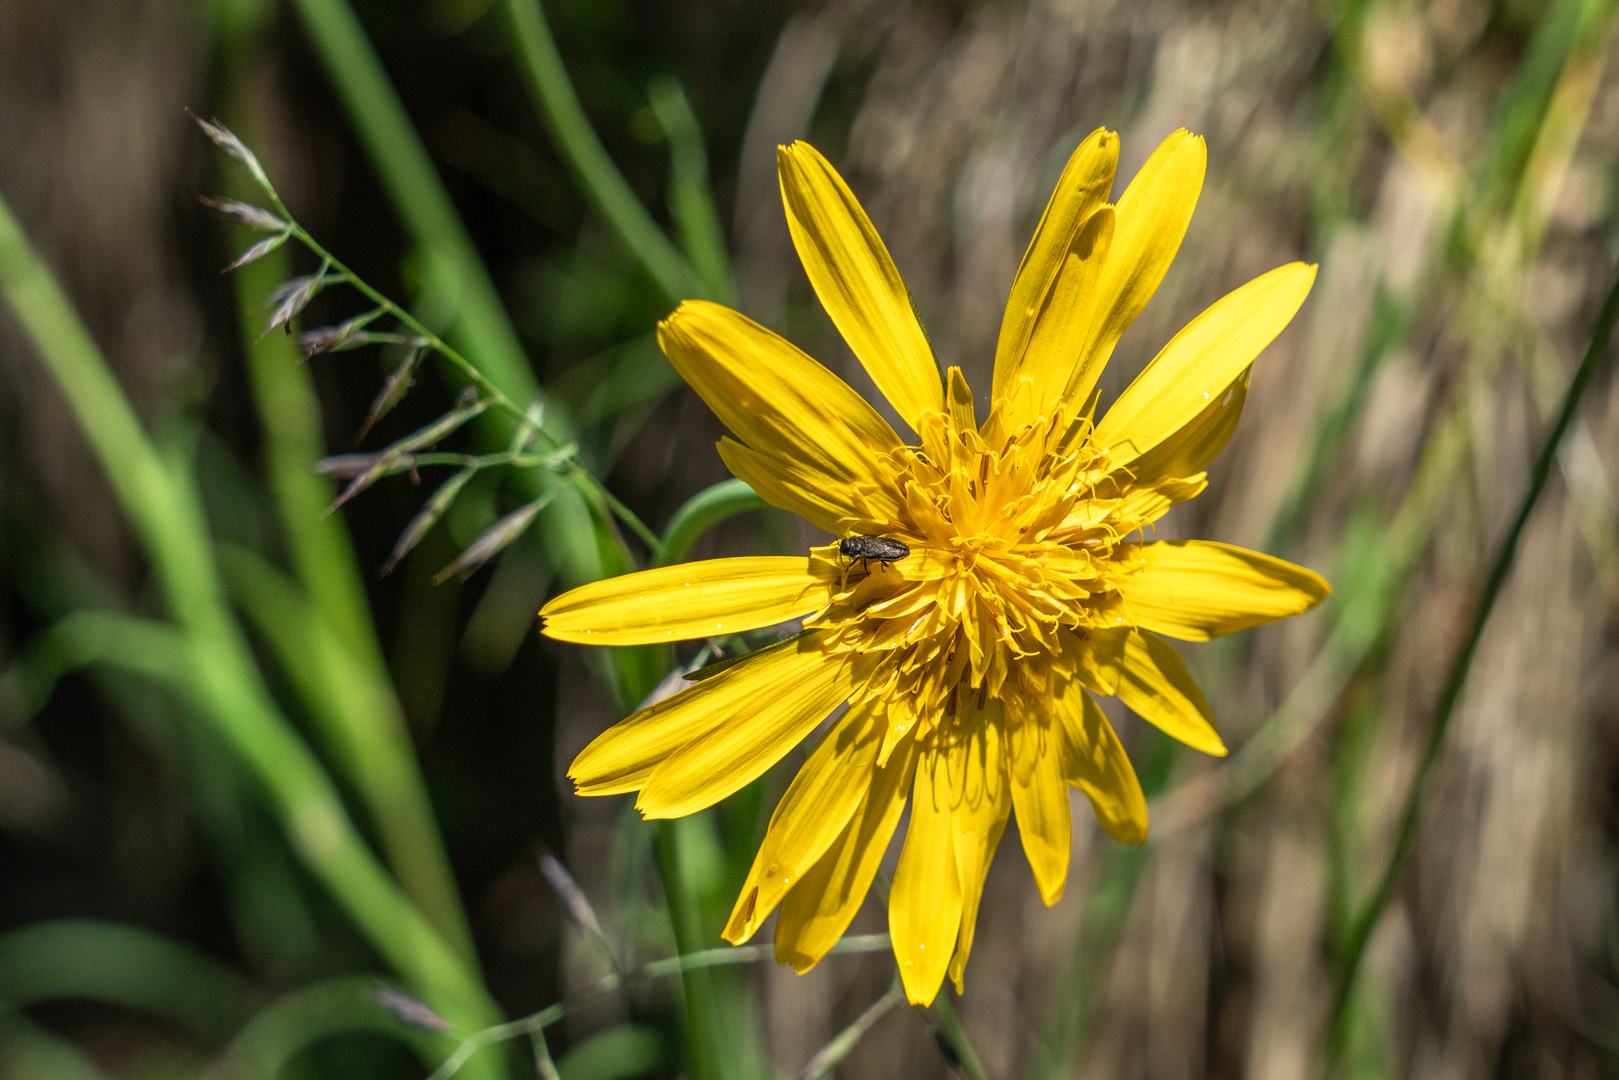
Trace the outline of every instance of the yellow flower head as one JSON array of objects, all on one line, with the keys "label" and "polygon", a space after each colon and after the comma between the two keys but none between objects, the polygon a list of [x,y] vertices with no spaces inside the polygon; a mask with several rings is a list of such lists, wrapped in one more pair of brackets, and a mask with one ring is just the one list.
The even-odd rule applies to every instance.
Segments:
[{"label": "yellow flower head", "polygon": [[658,328],[668,358],[735,435],[718,445],[725,463],[764,498],[838,537],[885,537],[909,549],[890,561],[845,558],[836,542],[797,558],[742,558],[693,563],[597,582],[556,598],[541,611],[548,636],[598,645],[644,644],[752,630],[804,615],[805,635],[757,652],[610,728],[579,755],[569,771],[582,795],[635,791],[644,816],[678,817],[711,805],[757,778],[845,703],[778,805],[725,933],[732,942],[746,941],[777,906],[776,956],[804,972],[838,940],[862,902],[908,800],[912,811],[888,906],[893,949],[911,1001],[930,1003],[947,972],[960,990],[987,868],[1011,813],[1046,904],[1061,897],[1070,847],[1069,784],[1085,791],[1103,828],[1126,844],[1146,839],[1146,804],[1131,764],[1091,694],[1112,695],[1174,737],[1209,754],[1225,753],[1205,701],[1175,650],[1156,634],[1198,641],[1307,610],[1330,591],[1313,572],[1257,553],[1211,542],[1131,542],[1168,509],[1206,487],[1204,468],[1229,438],[1244,402],[1249,364],[1291,319],[1310,289],[1315,268],[1294,262],[1229,293],[1181,331],[1094,425],[1094,386],[1117,341],[1155,290],[1182,240],[1204,178],[1205,144],[1182,130],[1165,141],[1113,205],[1118,136],[1098,129],[1072,155],[1017,273],[998,340],[990,414],[980,422],[959,368],[942,375],[890,256],[848,187],[821,155],[804,142],[779,149],[780,180],[794,242],[818,296],[870,377],[917,436],[909,443],[844,382],[777,335],[718,304],[686,302]]}]

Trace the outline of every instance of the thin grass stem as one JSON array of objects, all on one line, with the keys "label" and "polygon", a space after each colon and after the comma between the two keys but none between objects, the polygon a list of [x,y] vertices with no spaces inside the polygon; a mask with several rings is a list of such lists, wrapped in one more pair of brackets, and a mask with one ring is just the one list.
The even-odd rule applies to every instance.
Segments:
[{"label": "thin grass stem", "polygon": [[[604,976],[588,987],[536,1013],[478,1031],[471,1035],[429,1076],[427,1080],[448,1080],[477,1052],[490,1045],[538,1033],[594,1000],[615,992],[627,983],[667,977],[710,968],[748,964],[774,957],[774,946],[756,945],[707,949],[652,962],[625,973],[614,972]],[[872,953],[892,948],[888,933],[846,936],[829,950],[828,955]]]},{"label": "thin grass stem", "polygon": [[[457,349],[409,312],[354,273],[296,221],[272,188],[267,193],[289,223],[289,232],[330,267],[331,271],[375,304],[379,314],[389,315],[410,329],[418,342],[442,356],[479,392],[481,401],[507,415],[520,431],[528,431],[548,441],[555,454],[571,456],[573,444],[562,442],[556,433],[547,430],[536,421],[533,409],[521,407]],[[566,474],[585,489],[598,495],[614,515],[631,528],[656,553],[659,543],[657,535],[590,472],[574,464]]]},{"label": "thin grass stem", "polygon": [[989,1080],[988,1074],[974,1048],[947,992],[942,989],[931,1007],[938,1020],[940,1028],[949,1040],[959,1059],[961,1067],[970,1080]]},{"label": "thin grass stem", "polygon": [[[299,363],[297,344],[285,334],[257,334],[254,327],[263,298],[292,275],[291,261],[284,248],[233,274],[242,345],[263,438],[263,462],[298,585],[286,598],[295,603],[306,597],[311,610],[334,629],[342,647],[325,652],[304,675],[325,685],[314,692],[326,703],[347,699],[350,708],[336,708],[331,729],[364,749],[347,759],[346,778],[364,800],[389,864],[412,899],[469,966],[477,966],[476,952],[445,847],[371,618],[359,564],[342,517],[323,513],[330,498],[329,482],[311,473],[311,465],[325,453],[322,413],[308,367]],[[219,27],[222,112],[228,124],[252,138],[261,109],[248,74],[267,23],[262,16],[239,25],[226,20]],[[232,169],[223,179],[229,195],[251,199],[250,181]],[[247,228],[230,230],[242,238]]]},{"label": "thin grass stem", "polygon": [[896,971],[889,990],[817,1052],[806,1065],[800,1076],[800,1080],[823,1080],[845,1059],[872,1028],[895,1007],[906,1000],[903,985]]},{"label": "thin grass stem", "polygon": [[640,202],[602,145],[583,110],[546,21],[538,0],[503,0],[514,53],[524,83],[580,187],[672,303],[693,297],[710,298],[708,288]]},{"label": "thin grass stem", "polygon": [[1619,277],[1618,273],[1599,312],[1582,359],[1564,395],[1554,423],[1540,445],[1528,486],[1481,587],[1470,623],[1458,649],[1433,712],[1427,742],[1400,815],[1394,846],[1368,904],[1352,922],[1342,951],[1328,1024],[1327,1069],[1331,1068],[1343,1046],[1348,1002],[1370,936],[1387,905],[1415,840],[1424,794],[1489,617],[1513,566],[1524,530],[1557,461],[1557,449],[1572,423],[1585,392],[1605,357],[1619,316]]}]

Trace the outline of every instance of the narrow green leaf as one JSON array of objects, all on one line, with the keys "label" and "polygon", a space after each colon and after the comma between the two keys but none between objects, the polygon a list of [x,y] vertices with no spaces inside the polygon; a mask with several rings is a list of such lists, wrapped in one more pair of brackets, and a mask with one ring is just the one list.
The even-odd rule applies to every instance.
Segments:
[{"label": "narrow green leaf", "polygon": [[692,497],[676,511],[666,527],[653,565],[662,566],[682,561],[697,541],[707,530],[732,517],[745,512],[768,509],[769,505],[742,480],[733,478],[713,485]]},{"label": "narrow green leaf", "polygon": [[736,302],[731,267],[723,230],[713,197],[701,127],[680,85],[673,77],[663,76],[653,80],[649,88],[649,102],[671,148],[670,210],[679,231],[681,245],[690,263],[707,288],[709,297],[733,307]]}]

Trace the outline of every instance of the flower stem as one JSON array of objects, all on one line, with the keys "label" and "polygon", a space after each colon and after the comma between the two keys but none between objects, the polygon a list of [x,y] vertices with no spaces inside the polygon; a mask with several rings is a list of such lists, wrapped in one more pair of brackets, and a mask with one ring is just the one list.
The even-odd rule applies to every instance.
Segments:
[{"label": "flower stem", "polygon": [[942,988],[931,1007],[943,1032],[950,1041],[960,1060],[960,1065],[970,1080],[988,1080],[988,1075],[969,1039],[960,1018],[948,996],[948,992]]},{"label": "flower stem", "polygon": [[1524,529],[1545,488],[1556,461],[1557,450],[1573,420],[1585,392],[1606,355],[1619,314],[1619,269],[1596,320],[1583,357],[1564,395],[1554,423],[1541,444],[1527,488],[1479,592],[1471,622],[1455,656],[1433,714],[1427,743],[1400,815],[1394,846],[1369,902],[1351,924],[1341,956],[1339,972],[1328,1022],[1327,1069],[1331,1068],[1344,1045],[1348,1000],[1370,936],[1389,902],[1406,858],[1414,845],[1424,792],[1465,684],[1470,666],[1494,605],[1512,569]]}]

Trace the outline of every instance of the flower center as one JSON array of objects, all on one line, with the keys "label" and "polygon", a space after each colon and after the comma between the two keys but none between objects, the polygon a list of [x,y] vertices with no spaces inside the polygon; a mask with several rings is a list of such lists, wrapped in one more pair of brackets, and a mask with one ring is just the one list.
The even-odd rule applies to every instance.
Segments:
[{"label": "flower center", "polygon": [[1115,476],[1088,438],[1089,423],[1042,419],[1003,434],[993,418],[981,430],[957,417],[934,413],[920,420],[921,445],[896,451],[890,464],[903,520],[888,521],[888,535],[910,546],[911,556],[891,564],[846,564],[834,544],[813,553],[836,586],[829,606],[806,624],[828,629],[827,648],[853,655],[861,700],[883,705],[900,732],[916,726],[917,736],[947,738],[956,718],[1006,696],[1048,696],[1052,673],[1071,676],[1081,644],[1095,629],[1124,623],[1116,579],[1133,569],[1130,548],[1119,548],[1129,478]]}]

